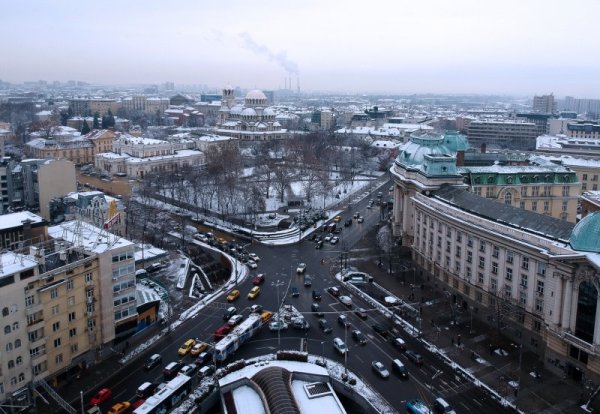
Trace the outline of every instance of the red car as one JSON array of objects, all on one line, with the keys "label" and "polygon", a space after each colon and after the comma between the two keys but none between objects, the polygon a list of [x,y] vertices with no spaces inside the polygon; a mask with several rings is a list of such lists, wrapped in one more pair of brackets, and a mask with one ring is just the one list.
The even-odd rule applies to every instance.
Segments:
[{"label": "red car", "polygon": [[219,341],[220,340],[224,337],[230,332],[232,328],[230,325],[226,324],[220,327],[216,330],[214,335],[215,341]]},{"label": "red car", "polygon": [[145,401],[145,399],[139,399],[134,403],[131,405],[132,409],[135,409],[142,405]]},{"label": "red car", "polygon": [[252,282],[254,286],[255,285],[259,285],[265,282],[265,278],[264,274],[258,274],[258,275],[254,277]]},{"label": "red car", "polygon": [[101,404],[110,398],[112,394],[112,390],[107,388],[103,388],[95,395],[91,398],[90,403],[92,405],[99,405]]}]

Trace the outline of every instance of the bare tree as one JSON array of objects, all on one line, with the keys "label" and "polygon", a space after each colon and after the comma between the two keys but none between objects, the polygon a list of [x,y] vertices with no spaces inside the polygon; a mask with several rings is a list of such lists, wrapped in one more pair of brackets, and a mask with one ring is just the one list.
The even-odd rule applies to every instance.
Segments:
[{"label": "bare tree", "polygon": [[379,265],[381,266],[382,262],[381,257],[381,251],[388,256],[389,268],[389,273],[392,274],[392,259],[393,239],[391,230],[388,225],[383,225],[379,230],[376,237],[377,243],[380,250],[380,254]]},{"label": "bare tree", "polygon": [[288,165],[284,162],[282,162],[277,164],[274,170],[275,179],[274,183],[276,191],[279,196],[282,203],[284,202],[285,191],[290,184],[292,179],[292,175]]}]

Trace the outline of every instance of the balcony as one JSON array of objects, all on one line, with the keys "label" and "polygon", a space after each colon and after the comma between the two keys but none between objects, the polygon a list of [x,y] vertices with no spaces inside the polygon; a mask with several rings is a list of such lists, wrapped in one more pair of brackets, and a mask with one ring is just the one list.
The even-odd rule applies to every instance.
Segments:
[{"label": "balcony", "polygon": [[562,337],[566,342],[579,348],[593,355],[597,356],[600,355],[598,345],[591,344],[577,337],[571,333],[567,332],[563,332]]},{"label": "balcony", "polygon": [[33,349],[44,345],[47,344],[47,339],[44,335],[44,337],[39,338],[33,342],[30,342],[29,345],[30,349]]},{"label": "balcony", "polygon": [[27,328],[27,332],[33,332],[44,327],[45,323],[44,324],[44,319],[41,317],[37,319],[28,323]]},{"label": "balcony", "polygon": [[29,316],[39,312],[41,313],[43,309],[43,305],[41,304],[33,304],[32,306],[26,307],[25,312],[27,316]]}]

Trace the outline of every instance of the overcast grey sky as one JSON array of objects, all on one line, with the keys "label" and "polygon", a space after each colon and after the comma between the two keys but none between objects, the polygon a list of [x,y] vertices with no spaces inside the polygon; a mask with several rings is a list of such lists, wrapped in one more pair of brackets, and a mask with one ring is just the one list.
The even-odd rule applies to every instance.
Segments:
[{"label": "overcast grey sky", "polygon": [[174,82],[180,84],[234,85],[249,88],[273,89],[284,86],[286,76],[292,74],[294,89],[298,73],[301,89],[315,91],[411,93],[493,93],[530,95],[554,92],[556,96],[600,97],[600,36],[598,28],[600,0],[573,0],[569,2],[554,0],[393,0],[359,1],[291,0],[217,1],[181,0],[123,0],[119,1],[31,0],[3,2],[0,29],[0,79],[12,82],[43,79],[65,81],[71,79],[114,84]]}]

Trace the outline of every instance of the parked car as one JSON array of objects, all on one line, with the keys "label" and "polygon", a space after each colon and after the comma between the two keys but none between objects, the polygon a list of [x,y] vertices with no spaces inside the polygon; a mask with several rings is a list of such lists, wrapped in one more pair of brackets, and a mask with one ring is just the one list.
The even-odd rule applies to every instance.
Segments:
[{"label": "parked car", "polygon": [[366,320],[368,317],[366,312],[364,308],[357,308],[354,312],[357,316],[364,320]]},{"label": "parked car", "polygon": [[300,295],[299,290],[295,287],[291,287],[290,289],[291,293],[291,296],[294,297],[298,297]]},{"label": "parked car", "polygon": [[223,318],[224,320],[228,320],[234,315],[237,313],[237,308],[236,308],[232,306],[230,307],[228,307],[224,313]]},{"label": "parked car", "polygon": [[315,312],[317,316],[320,317],[324,316],[324,312],[322,311],[321,310],[319,305],[315,303],[314,302],[311,306],[311,310],[314,314]]},{"label": "parked car", "polygon": [[162,362],[162,356],[159,354],[152,354],[154,355],[150,356],[144,365],[145,370],[150,370],[156,366],[161,364]]},{"label": "parked car", "polygon": [[373,324],[372,327],[374,331],[380,335],[385,338],[387,338],[388,334],[387,330],[381,325],[377,324]]},{"label": "parked car", "polygon": [[269,330],[272,331],[277,331],[286,330],[288,327],[287,323],[286,323],[281,320],[274,320],[276,321],[271,321],[269,324]]},{"label": "parked car", "polygon": [[350,297],[348,296],[342,295],[344,296],[339,296],[339,298],[340,302],[348,307],[351,307],[352,305],[352,301]]},{"label": "parked car", "polygon": [[110,398],[112,394],[112,390],[108,388],[103,388],[97,392],[90,400],[90,404],[93,405],[99,405],[101,404]]},{"label": "parked car", "polygon": [[334,286],[335,287],[329,287],[327,290],[329,293],[336,297],[338,297],[340,294],[340,292],[339,288]]},{"label": "parked car", "polygon": [[179,349],[177,354],[181,357],[183,357],[187,355],[195,344],[196,343],[195,339],[188,339],[182,345]]},{"label": "parked car", "polygon": [[199,354],[203,352],[207,349],[209,345],[207,343],[200,341],[195,344],[192,348],[190,352],[190,355],[194,357],[198,356]]},{"label": "parked car", "polygon": [[340,354],[344,355],[348,350],[346,345],[342,339],[338,337],[335,337],[333,341],[333,346]]},{"label": "parked car", "polygon": [[344,314],[340,314],[337,319],[338,323],[345,327],[349,327],[351,325],[346,315]]},{"label": "parked car", "polygon": [[312,296],[313,300],[315,300],[320,301],[322,297],[320,292],[316,291],[318,290],[313,290],[312,292]]},{"label": "parked car", "polygon": [[248,257],[252,260],[256,262],[260,261],[260,257],[255,253],[252,253],[252,252],[248,254]]},{"label": "parked car", "polygon": [[385,379],[389,378],[389,372],[381,362],[377,361],[372,361],[372,367],[375,372],[382,378]]},{"label": "parked car", "polygon": [[297,273],[299,273],[300,274],[305,272],[306,268],[307,267],[305,263],[300,263],[297,268]]},{"label": "parked car", "polygon": [[365,335],[359,330],[356,330],[356,329],[352,331],[352,338],[359,343],[359,344],[364,345],[367,343],[367,339]]},{"label": "parked car", "polygon": [[255,261],[250,259],[246,263],[246,265],[252,269],[257,269],[258,265]]},{"label": "parked car", "polygon": [[252,281],[253,285],[259,285],[265,282],[265,278],[264,274],[259,274],[255,276]]},{"label": "parked car", "polygon": [[247,296],[248,299],[253,300],[251,299],[256,299],[260,293],[261,290],[259,286],[254,286],[250,291]]},{"label": "parked car", "polygon": [[240,292],[238,289],[234,289],[228,294],[227,298],[226,298],[228,302],[232,302],[239,298],[240,294]]},{"label": "parked car", "polygon": [[418,353],[412,350],[408,350],[405,354],[409,360],[410,360],[414,363],[419,366],[422,366],[424,362],[422,356]]},{"label": "parked car", "polygon": [[323,319],[319,319],[319,321],[318,321],[320,329],[325,333],[331,333],[332,331],[332,329],[327,320]]},{"label": "parked car", "polygon": [[392,362],[392,370],[400,377],[404,379],[408,379],[408,371],[403,363],[398,359],[394,359]]}]

